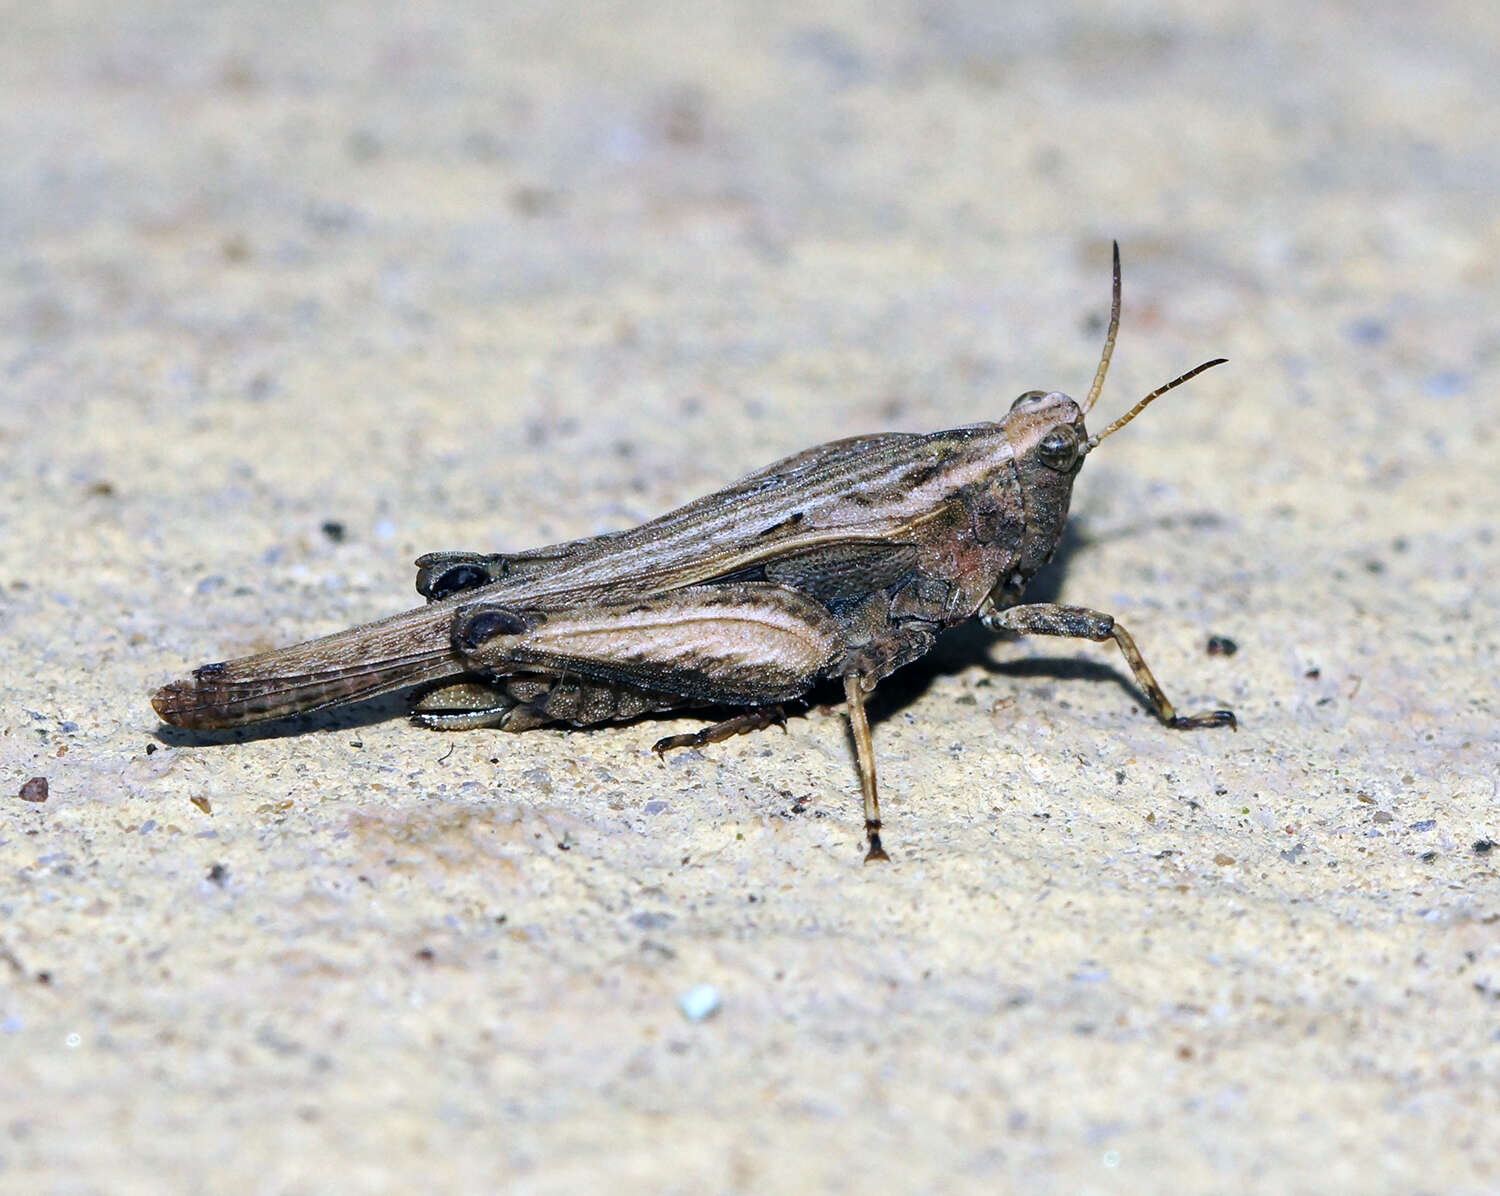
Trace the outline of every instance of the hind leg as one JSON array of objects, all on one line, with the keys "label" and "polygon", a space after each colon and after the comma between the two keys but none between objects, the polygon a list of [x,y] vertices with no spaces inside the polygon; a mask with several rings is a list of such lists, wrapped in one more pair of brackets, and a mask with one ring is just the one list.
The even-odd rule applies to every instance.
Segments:
[{"label": "hind leg", "polygon": [[428,729],[459,731],[490,727],[510,731],[528,730],[553,720],[531,703],[523,701],[499,686],[478,682],[460,682],[438,686],[418,696],[411,706],[412,719]]},{"label": "hind leg", "polygon": [[420,696],[411,709],[416,722],[436,730],[466,730],[487,727],[520,732],[554,722],[585,726],[629,720],[648,712],[668,710],[685,703],[677,696],[574,677],[557,677],[539,674],[517,674],[488,681],[471,680],[443,685]]}]

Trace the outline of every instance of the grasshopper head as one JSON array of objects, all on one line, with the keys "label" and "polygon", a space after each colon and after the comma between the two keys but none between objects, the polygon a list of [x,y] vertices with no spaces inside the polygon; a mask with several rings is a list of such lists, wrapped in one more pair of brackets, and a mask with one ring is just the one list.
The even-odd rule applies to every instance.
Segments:
[{"label": "grasshopper head", "polygon": [[1111,315],[1101,358],[1085,402],[1081,406],[1061,392],[1028,391],[1015,399],[1005,425],[1024,482],[1031,480],[1057,486],[1041,469],[1066,480],[1069,488],[1084,456],[1110,435],[1122,428],[1157,398],[1208,369],[1225,362],[1222,358],[1204,362],[1151,392],[1098,434],[1087,436],[1082,417],[1091,410],[1101,393],[1117,335],[1121,308],[1121,273],[1118,243],[1113,244],[1113,282]]},{"label": "grasshopper head", "polygon": [[1045,392],[1037,390],[1024,393],[1013,402],[1005,427],[1023,482],[1048,482],[1048,474],[1069,481],[1078,471],[1088,444],[1082,408],[1072,398],[1060,392]]},{"label": "grasshopper head", "polygon": [[1082,464],[1088,442],[1082,409],[1072,398],[1059,392],[1029,391],[1016,399],[1002,426],[1019,486],[1024,533],[1018,545],[1017,582],[1022,584],[1048,561],[1060,538],[1067,517],[1074,480]]},{"label": "grasshopper head", "polygon": [[1127,424],[1152,401],[1225,359],[1207,361],[1151,392],[1101,432],[1091,436],[1085,430],[1084,417],[1091,410],[1102,389],[1118,331],[1121,303],[1121,274],[1118,244],[1113,248],[1113,287],[1111,315],[1101,358],[1085,402],[1081,405],[1062,392],[1029,391],[1016,398],[1003,425],[1022,490],[1027,533],[1020,563],[1020,576],[1027,577],[1044,563],[1058,541],[1067,514],[1073,481],[1086,455],[1103,440]]}]

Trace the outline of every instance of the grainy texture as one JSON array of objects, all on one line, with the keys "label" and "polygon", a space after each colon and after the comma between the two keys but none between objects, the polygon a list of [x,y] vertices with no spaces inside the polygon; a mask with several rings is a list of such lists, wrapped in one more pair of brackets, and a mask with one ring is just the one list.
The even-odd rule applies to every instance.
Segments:
[{"label": "grainy texture", "polygon": [[[0,1186],[17,1191],[580,1189],[607,1175],[619,1190],[1494,1191],[1500,1048],[1495,722],[1500,252],[1500,12],[1483,5],[1065,7],[1010,12],[988,4],[675,6],[649,3],[519,6],[503,20],[446,4],[302,8],[71,5],[52,18],[17,9],[0,40],[0,628],[0,765],[10,792],[45,774],[50,800],[0,804]],[[650,743],[701,724],[671,718],[586,733],[424,732],[383,702],[288,737],[160,738],[146,696],[184,666],[289,642],[405,607],[416,554],[438,547],[508,550],[632,525],[780,455],[840,435],[996,418],[1022,389],[1085,390],[1096,356],[1112,235],[1126,254],[1126,311],[1101,419],[1185,365],[1222,352],[1232,364],[1154,408],[1088,462],[1063,556],[1029,591],[1119,616],[1181,707],[1233,706],[1239,735],[1174,735],[1147,718],[1111,647],[957,635],[880,687],[871,708],[887,820],[903,827],[891,867],[862,869],[848,733],[831,712],[657,761]],[[701,982],[723,999],[712,1019],[685,1021],[676,999]]]}]

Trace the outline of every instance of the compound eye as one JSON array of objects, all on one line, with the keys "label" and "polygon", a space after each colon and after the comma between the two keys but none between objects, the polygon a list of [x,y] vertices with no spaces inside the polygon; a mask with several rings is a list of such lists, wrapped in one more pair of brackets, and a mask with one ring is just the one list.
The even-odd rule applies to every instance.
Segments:
[{"label": "compound eye", "polygon": [[1025,404],[1045,398],[1047,392],[1039,390],[1030,390],[1017,397],[1013,402],[1011,410],[1013,411]]},{"label": "compound eye", "polygon": [[1044,466],[1058,472],[1065,473],[1072,469],[1078,458],[1078,440],[1076,434],[1069,425],[1060,425],[1048,433],[1038,447],[1039,458]]}]

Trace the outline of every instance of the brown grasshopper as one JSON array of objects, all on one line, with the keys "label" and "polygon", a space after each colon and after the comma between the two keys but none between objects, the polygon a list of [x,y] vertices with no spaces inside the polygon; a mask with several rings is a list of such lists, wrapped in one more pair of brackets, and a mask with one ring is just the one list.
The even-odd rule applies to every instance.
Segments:
[{"label": "brown grasshopper", "polygon": [[1006,419],[926,434],[885,433],[838,440],[785,458],[719,491],[632,529],[517,553],[438,552],[420,557],[416,584],[427,606],[288,648],[202,667],[157,691],[152,704],[165,722],[188,729],[226,728],[296,714],[419,684],[412,716],[428,728],[522,730],[550,723],[589,726],[682,707],[739,706],[744,712],[692,734],[664,737],[654,750],[702,745],[785,721],[780,707],[827,679],[842,680],[858,759],[870,860],[883,859],[875,766],[864,701],[882,678],[928,652],[941,632],[975,615],[988,630],[1116,641],[1155,715],[1172,728],[1236,726],[1229,710],[1178,716],[1125,629],[1104,612],[1052,603],[1017,605],[1028,582],[1053,555],[1063,531],[1073,484],[1085,456],[1158,397],[1224,360],[1207,361],[1152,392],[1097,435],[1087,435],[1083,421],[1102,388],[1118,330],[1121,299],[1119,248],[1114,247],[1112,312],[1100,362],[1083,407],[1061,392],[1029,391],[1015,400]]}]

